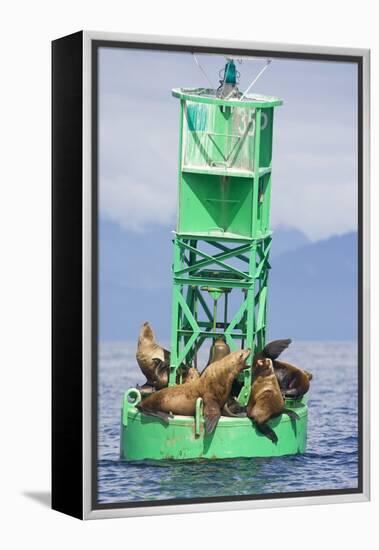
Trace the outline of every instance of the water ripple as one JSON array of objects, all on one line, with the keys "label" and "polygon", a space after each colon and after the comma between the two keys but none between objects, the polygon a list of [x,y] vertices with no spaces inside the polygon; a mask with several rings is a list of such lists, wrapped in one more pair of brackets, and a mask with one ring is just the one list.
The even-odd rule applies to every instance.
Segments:
[{"label": "water ripple", "polygon": [[266,494],[317,490],[348,489],[357,487],[358,457],[357,392],[357,373],[356,344],[352,342],[296,342],[283,358],[301,365],[315,375],[309,396],[309,419],[307,452],[303,455],[274,458],[227,459],[220,461],[195,460],[190,462],[148,461],[137,463],[128,463],[119,459],[120,417],[121,400],[124,390],[142,381],[135,363],[135,346],[127,343],[102,343],[100,348],[99,391],[99,453],[98,476],[99,502],[106,503],[163,499]]}]

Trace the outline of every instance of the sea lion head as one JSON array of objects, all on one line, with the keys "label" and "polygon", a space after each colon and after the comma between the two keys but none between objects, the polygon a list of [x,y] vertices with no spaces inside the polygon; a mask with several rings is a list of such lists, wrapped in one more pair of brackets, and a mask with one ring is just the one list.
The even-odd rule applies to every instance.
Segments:
[{"label": "sea lion head", "polygon": [[253,373],[254,377],[261,376],[269,376],[273,374],[274,374],[273,364],[272,363],[271,359],[266,358],[262,358],[257,360],[253,368]]},{"label": "sea lion head", "polygon": [[140,330],[139,341],[144,340],[148,340],[152,342],[155,340],[154,333],[149,323],[150,322],[144,322]]}]

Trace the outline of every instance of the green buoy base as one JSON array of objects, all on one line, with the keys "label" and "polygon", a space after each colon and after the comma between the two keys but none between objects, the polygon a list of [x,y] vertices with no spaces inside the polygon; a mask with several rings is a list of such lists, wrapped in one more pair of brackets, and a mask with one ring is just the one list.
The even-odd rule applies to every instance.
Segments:
[{"label": "green buoy base", "polygon": [[[125,395],[122,409],[121,428],[121,458],[128,460],[157,460],[218,459],[246,457],[270,457],[304,453],[306,448],[308,409],[304,398],[300,400],[286,400],[286,407],[296,412],[299,420],[292,420],[284,414],[270,420],[269,424],[278,436],[278,441],[276,445],[258,431],[251,420],[247,418],[221,417],[216,428],[211,435],[205,434],[201,408],[197,406],[197,413],[194,417],[180,416],[176,415],[166,423],[158,418],[142,414],[135,406],[140,398],[138,390],[131,389]],[[130,402],[131,394],[135,397],[135,402]]]}]

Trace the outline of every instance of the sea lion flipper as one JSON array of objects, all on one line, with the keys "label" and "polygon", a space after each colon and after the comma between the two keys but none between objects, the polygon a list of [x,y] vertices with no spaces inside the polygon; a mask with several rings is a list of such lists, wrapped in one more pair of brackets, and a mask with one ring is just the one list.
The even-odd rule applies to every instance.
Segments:
[{"label": "sea lion flipper", "polygon": [[241,418],[245,418],[247,415],[246,411],[243,411],[242,408],[237,412],[231,407],[227,404],[223,407],[222,412],[223,416]]},{"label": "sea lion flipper", "polygon": [[232,417],[246,417],[246,408],[242,407],[235,398],[232,398],[230,396],[228,400],[222,409],[222,415]]},{"label": "sea lion flipper", "polygon": [[142,385],[142,386],[138,384],[136,385],[136,389],[138,389],[142,395],[147,395],[155,392],[157,390],[150,384],[146,383]]},{"label": "sea lion flipper", "polygon": [[204,408],[204,413],[205,431],[208,435],[213,432],[216,426],[221,415],[220,405],[215,401],[213,397],[204,396],[203,400]]},{"label": "sea lion flipper", "polygon": [[206,434],[211,434],[214,430],[216,426],[221,415],[206,415],[204,412],[205,430]]},{"label": "sea lion flipper", "polygon": [[298,414],[294,411],[290,409],[284,408],[282,412],[282,413],[287,415],[289,416],[291,420],[299,420],[299,418]]},{"label": "sea lion flipper", "polygon": [[162,411],[152,411],[148,409],[145,409],[137,405],[137,407],[140,411],[149,416],[157,417],[164,421],[166,423],[168,423],[170,418],[174,418],[172,413],[166,413]]},{"label": "sea lion flipper", "polygon": [[292,341],[291,339],[281,339],[279,340],[275,340],[267,344],[264,348],[262,352],[263,357],[266,357],[274,361],[284,350],[288,348],[288,347]]},{"label": "sea lion flipper", "polygon": [[278,440],[278,438],[276,434],[272,428],[266,424],[256,424],[257,429],[264,435],[270,439],[274,444],[276,444]]},{"label": "sea lion flipper", "polygon": [[283,393],[284,395],[284,397],[293,398],[298,398],[302,396],[302,395],[297,387],[296,387],[289,389],[285,389]]}]

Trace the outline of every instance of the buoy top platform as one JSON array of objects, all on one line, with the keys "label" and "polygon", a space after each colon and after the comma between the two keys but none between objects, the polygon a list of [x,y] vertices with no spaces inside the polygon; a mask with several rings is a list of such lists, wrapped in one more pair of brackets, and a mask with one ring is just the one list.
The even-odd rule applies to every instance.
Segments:
[{"label": "buoy top platform", "polygon": [[262,108],[267,108],[279,106],[283,104],[283,100],[278,97],[256,94],[252,95],[250,94],[243,97],[241,93],[240,96],[224,97],[218,96],[216,90],[208,88],[175,88],[171,91],[173,96],[180,99],[202,103],[220,105],[224,105],[237,107]]}]

